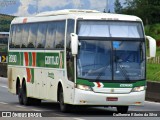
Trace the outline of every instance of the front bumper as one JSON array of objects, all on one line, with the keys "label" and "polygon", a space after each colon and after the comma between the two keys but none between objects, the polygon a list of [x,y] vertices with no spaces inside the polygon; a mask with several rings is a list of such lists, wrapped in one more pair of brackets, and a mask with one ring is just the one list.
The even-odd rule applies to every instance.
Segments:
[{"label": "front bumper", "polygon": [[[102,106],[121,106],[126,105],[124,106],[128,105],[126,106],[135,105],[144,105],[145,97],[145,91],[136,92],[132,92],[125,94],[112,94],[100,93],[96,93],[92,91],[88,91],[77,89],[75,89],[75,92],[74,105],[85,105]],[[109,97],[115,97],[119,99],[116,101],[107,101],[106,98]]]}]

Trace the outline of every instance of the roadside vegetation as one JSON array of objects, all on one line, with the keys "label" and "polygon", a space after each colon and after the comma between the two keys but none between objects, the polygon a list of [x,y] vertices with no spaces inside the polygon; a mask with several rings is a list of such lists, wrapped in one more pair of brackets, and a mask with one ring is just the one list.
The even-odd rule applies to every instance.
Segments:
[{"label": "roadside vegetation", "polygon": [[[160,82],[160,58],[159,61],[157,59],[156,63],[154,63],[148,62],[147,65],[147,80],[150,81],[156,81]],[[160,24],[153,24],[151,25],[146,25],[145,28],[145,34],[151,36],[156,39],[157,43],[158,43],[157,46],[156,57],[160,57],[160,42],[159,42],[160,40]],[[151,58],[154,59],[156,58]]]},{"label": "roadside vegetation", "polygon": [[150,81],[159,81],[160,83],[160,64],[156,64],[152,63],[151,65],[151,63],[147,63],[147,80]]},{"label": "roadside vegetation", "polygon": [[145,34],[148,35],[152,36],[154,38],[158,41],[160,41],[160,24],[154,24],[150,25],[146,25],[145,28]]},{"label": "roadside vegetation", "polygon": [[8,32],[10,27],[10,24],[14,17],[14,16],[7,15],[1,14],[0,15],[0,32]]}]

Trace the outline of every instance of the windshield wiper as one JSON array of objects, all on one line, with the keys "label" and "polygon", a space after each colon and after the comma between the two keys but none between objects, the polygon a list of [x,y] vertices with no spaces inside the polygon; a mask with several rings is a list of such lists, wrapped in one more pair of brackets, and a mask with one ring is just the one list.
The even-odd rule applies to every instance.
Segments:
[{"label": "windshield wiper", "polygon": [[122,67],[121,66],[119,62],[117,62],[118,65],[121,71],[123,76],[124,76],[126,80],[130,80],[129,76],[127,75],[127,71]]},{"label": "windshield wiper", "polygon": [[[111,67],[112,63],[112,59],[110,59],[110,64],[109,64],[103,67],[105,68],[101,70],[103,70],[103,71],[99,73],[95,81],[98,81],[101,77],[102,76],[104,71],[108,68],[108,65],[110,65],[109,70],[110,68],[111,75],[112,73],[112,68]],[[111,57],[111,54],[110,55]]]},{"label": "windshield wiper", "polygon": [[[98,81],[103,74],[104,72],[108,67],[108,65],[104,66],[104,67],[101,71],[103,72],[100,72],[97,76],[96,80],[94,81]],[[112,71],[110,66],[110,68],[111,73]]]},{"label": "windshield wiper", "polygon": [[[96,69],[91,69],[87,71],[89,72],[85,73],[85,77],[86,76],[102,68],[103,67]],[[101,64],[90,64],[82,66],[83,70],[85,67],[91,66],[94,66],[99,65]],[[104,65],[104,67],[105,67],[105,66]]]}]

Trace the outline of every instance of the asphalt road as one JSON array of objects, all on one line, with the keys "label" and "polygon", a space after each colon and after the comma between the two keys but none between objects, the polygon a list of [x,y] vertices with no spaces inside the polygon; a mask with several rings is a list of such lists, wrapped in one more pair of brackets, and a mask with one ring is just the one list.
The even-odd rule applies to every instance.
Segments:
[{"label": "asphalt road", "polygon": [[[86,109],[80,108],[76,108],[70,113],[62,113],[59,108],[59,104],[51,102],[52,101],[42,101],[42,104],[39,106],[27,106],[19,105],[17,96],[12,94],[9,91],[8,93],[7,83],[7,79],[5,78],[0,78],[0,111],[2,112],[7,111],[11,111],[23,112],[27,111],[27,113],[31,112],[40,113],[42,112],[42,116],[48,116],[48,117],[44,119],[49,119],[54,118],[54,120],[97,120],[106,120],[106,118],[112,118],[112,120],[116,119],[119,120],[122,118],[125,119],[133,119],[133,117],[123,117],[116,113],[116,109],[114,108],[95,107],[85,108]],[[158,112],[157,116],[158,115],[160,115],[160,103],[145,101],[145,105],[143,106],[130,106],[129,111],[130,111],[129,114],[130,116],[133,111],[134,115],[135,113],[140,116],[136,118],[141,119],[151,119],[152,118],[151,117],[140,117],[141,113],[142,112],[143,112],[142,115],[144,115],[144,111],[148,112],[147,113],[147,114],[154,113],[149,116],[154,115],[152,116],[152,117],[153,120],[159,119],[159,117],[154,117]],[[112,116],[116,115],[119,117],[114,117]],[[0,117],[0,120],[5,118]],[[134,118],[135,118],[135,114],[134,116]],[[16,119],[18,118],[13,118]]]}]

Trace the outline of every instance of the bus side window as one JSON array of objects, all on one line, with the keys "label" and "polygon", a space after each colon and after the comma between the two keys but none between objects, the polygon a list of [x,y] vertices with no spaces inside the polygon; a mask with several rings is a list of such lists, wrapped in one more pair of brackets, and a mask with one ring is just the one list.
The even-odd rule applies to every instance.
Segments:
[{"label": "bus side window", "polygon": [[22,36],[23,36],[22,39],[22,43],[21,48],[26,48],[28,43],[29,29],[30,24],[25,24],[23,25]]},{"label": "bus side window", "polygon": [[30,27],[29,32],[28,42],[28,46],[26,47],[31,48],[35,48],[35,45],[37,40],[37,36],[38,24],[33,23]]},{"label": "bus side window", "polygon": [[37,36],[36,48],[44,48],[46,40],[47,24],[46,23],[43,23],[39,24]]},{"label": "bus side window", "polygon": [[65,21],[59,21],[58,23],[57,21],[57,26],[56,35],[55,48],[59,48],[57,49],[61,48],[64,48],[64,44],[65,30]]},{"label": "bus side window", "polygon": [[22,25],[17,25],[16,30],[16,35],[15,44],[15,48],[20,48],[21,44],[22,34]]},{"label": "bus side window", "polygon": [[67,27],[66,42],[66,50],[67,54],[66,58],[67,68],[67,74],[68,80],[72,81],[73,83],[74,81],[74,72],[75,74],[74,67],[74,58],[71,53],[70,45],[71,41],[70,33],[74,33],[74,20],[69,19],[68,21],[67,19]]},{"label": "bus side window", "polygon": [[12,43],[13,37],[12,39],[13,33],[13,25],[12,25],[10,30],[9,43],[9,48],[13,48],[14,47]]},{"label": "bus side window", "polygon": [[11,29],[10,42],[10,48],[14,48],[15,47],[16,33],[16,25],[12,25]]},{"label": "bus side window", "polygon": [[34,46],[32,42],[30,42],[27,47],[28,48],[34,48]]},{"label": "bus side window", "polygon": [[74,33],[74,27],[75,21],[71,19],[68,19],[67,22],[67,28],[66,41],[66,46],[69,50],[70,48],[70,42],[71,40],[70,33]]},{"label": "bus side window", "polygon": [[55,44],[56,32],[56,22],[49,22],[48,25],[47,32],[46,41],[45,48],[54,49]]}]

